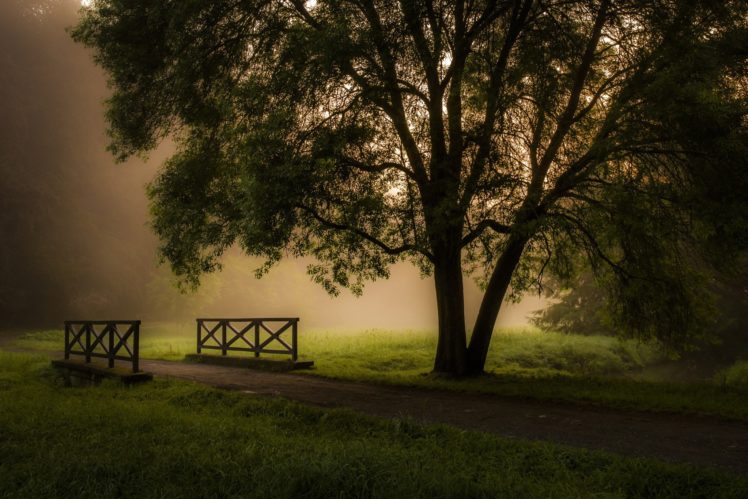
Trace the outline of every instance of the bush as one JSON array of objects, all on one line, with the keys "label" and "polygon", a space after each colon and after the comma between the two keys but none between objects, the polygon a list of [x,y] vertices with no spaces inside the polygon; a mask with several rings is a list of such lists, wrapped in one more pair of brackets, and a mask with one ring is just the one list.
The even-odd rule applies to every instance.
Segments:
[{"label": "bush", "polygon": [[748,360],[742,360],[737,362],[728,368],[718,372],[715,377],[716,382],[724,386],[738,389],[748,391]]}]

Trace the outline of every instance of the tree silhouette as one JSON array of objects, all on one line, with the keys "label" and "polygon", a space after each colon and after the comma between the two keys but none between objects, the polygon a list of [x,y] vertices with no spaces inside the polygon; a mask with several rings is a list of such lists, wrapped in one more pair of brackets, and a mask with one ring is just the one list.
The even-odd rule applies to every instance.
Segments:
[{"label": "tree silhouette", "polygon": [[[496,317],[508,289],[518,292],[537,285],[546,267],[566,276],[581,253],[598,269],[608,268],[622,326],[675,341],[689,326],[699,299],[693,269],[704,265],[703,250],[723,262],[745,235],[745,204],[738,189],[745,184],[746,138],[746,2],[693,0],[318,0],[217,0],[213,2],[96,0],[72,32],[75,39],[95,49],[95,60],[108,72],[114,93],[107,105],[113,152],[120,159],[150,150],[165,136],[173,136],[180,146],[151,187],[153,227],[162,240],[161,254],[187,283],[197,284],[200,273],[216,269],[224,250],[237,242],[247,253],[267,257],[268,266],[285,255],[312,255],[318,262],[308,270],[332,294],[341,286],[360,292],[363,281],[387,276],[389,264],[407,258],[434,277],[440,327],[434,371],[458,374],[482,373]],[[463,272],[482,280],[486,292],[468,345],[463,302]]]}]

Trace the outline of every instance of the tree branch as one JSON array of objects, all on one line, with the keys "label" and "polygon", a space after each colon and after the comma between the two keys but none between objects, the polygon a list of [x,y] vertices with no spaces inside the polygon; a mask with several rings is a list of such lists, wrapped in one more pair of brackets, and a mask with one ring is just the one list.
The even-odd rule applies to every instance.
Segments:
[{"label": "tree branch", "polygon": [[[429,95],[429,122],[431,145],[434,157],[443,157],[446,153],[446,146],[442,107],[443,93],[439,83],[438,66],[439,53],[435,53],[430,49],[420,20],[421,16],[416,3],[409,0],[400,0],[400,7],[403,12],[407,29],[414,43],[418,57],[425,72]],[[440,40],[434,40],[435,48],[441,46]]]},{"label": "tree branch", "polygon": [[384,162],[374,165],[369,165],[356,159],[345,156],[340,158],[344,163],[362,171],[373,173],[380,173],[390,169],[398,170],[405,174],[409,178],[415,181],[414,174],[402,164],[393,162]]},{"label": "tree branch", "polygon": [[593,252],[601,259],[617,272],[628,277],[633,277],[628,271],[615,262],[613,262],[611,258],[607,256],[600,246],[593,234],[587,229],[581,221],[567,214],[560,212],[553,212],[548,214],[549,217],[559,217],[571,223],[583,236],[588,242]]},{"label": "tree branch", "polygon": [[478,225],[473,230],[463,237],[459,246],[464,247],[468,245],[480,236],[487,229],[491,229],[497,233],[502,234],[509,234],[511,231],[511,227],[490,219],[485,219],[478,223]]},{"label": "tree branch", "polygon": [[537,167],[533,170],[533,174],[528,193],[527,200],[532,204],[539,202],[539,198],[546,175],[560,147],[574,122],[574,119],[585,83],[595,57],[595,51],[605,23],[610,0],[603,0],[597,13],[594,25],[579,67],[576,73],[567,104],[561,116],[557,127],[549,142]]},{"label": "tree branch", "polygon": [[[534,0],[518,0],[513,2],[513,6],[510,24],[499,56],[491,72],[488,93],[488,98],[480,135],[477,140],[478,150],[472,164],[471,170],[466,181],[461,202],[461,206],[467,206],[475,192],[475,188],[484,171],[485,165],[491,150],[491,137],[493,133],[500,100],[500,92],[510,53],[523,30],[532,5]],[[468,32],[467,39],[476,36]],[[496,2],[492,2],[495,8]],[[500,9],[502,13],[506,11]]]},{"label": "tree branch", "polygon": [[383,65],[384,73],[384,83],[390,95],[391,107],[384,110],[391,118],[402,143],[420,186],[424,185],[427,181],[428,177],[422,156],[417,144],[409,128],[401,93],[398,83],[398,77],[394,57],[387,46],[384,35],[381,21],[372,0],[364,0],[359,7],[370,26],[376,47]]},{"label": "tree branch", "polygon": [[362,229],[349,225],[335,222],[328,220],[321,216],[317,211],[310,207],[303,205],[296,205],[295,207],[307,213],[324,226],[333,230],[350,232],[375,245],[388,255],[399,255],[408,252],[417,252],[425,256],[433,262],[433,257],[430,252],[411,244],[403,244],[397,247],[392,247]]}]

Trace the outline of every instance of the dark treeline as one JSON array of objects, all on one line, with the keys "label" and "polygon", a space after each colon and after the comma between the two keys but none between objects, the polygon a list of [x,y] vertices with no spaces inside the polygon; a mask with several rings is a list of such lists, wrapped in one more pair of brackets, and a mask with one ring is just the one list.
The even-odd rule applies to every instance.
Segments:
[{"label": "dark treeline", "polygon": [[106,140],[101,105],[106,89],[102,76],[92,67],[86,52],[71,42],[62,27],[72,25],[78,6],[72,1],[42,2],[11,0],[0,3],[0,202],[0,314],[11,323],[54,323],[64,315],[80,313],[111,313],[113,309],[137,309],[142,295],[131,292],[150,280],[149,269],[153,267],[152,239],[144,225],[146,204],[131,200],[143,197],[142,186],[151,174],[142,166],[129,168],[128,175],[118,175],[124,166],[114,166],[105,149]]}]

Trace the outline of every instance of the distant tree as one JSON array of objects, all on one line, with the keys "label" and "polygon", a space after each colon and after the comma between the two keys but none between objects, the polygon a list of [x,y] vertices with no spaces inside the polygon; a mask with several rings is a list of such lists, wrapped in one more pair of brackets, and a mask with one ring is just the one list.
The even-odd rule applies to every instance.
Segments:
[{"label": "distant tree", "polygon": [[546,296],[553,300],[544,308],[533,312],[530,316],[530,322],[544,330],[560,332],[568,334],[595,335],[615,335],[614,331],[606,320],[606,293],[596,283],[594,276],[590,271],[580,273],[578,277],[569,287],[565,287],[559,282],[553,282],[552,287],[546,289]]},{"label": "distant tree", "polygon": [[[748,351],[748,257],[744,254],[737,259],[735,267],[723,272],[713,272],[704,283],[703,294],[709,299],[710,313],[703,313],[698,316],[700,333],[677,345],[664,345],[670,347],[676,346],[683,350],[693,350],[689,356],[707,362],[728,363],[744,357]],[[549,305],[532,313],[531,322],[545,330],[576,334],[616,335],[616,325],[611,320],[610,309],[613,304],[609,291],[588,269],[571,281],[564,283],[552,276],[544,286],[545,295],[552,300]]]},{"label": "distant tree", "polygon": [[[390,263],[409,259],[435,279],[439,332],[434,371],[458,374],[482,373],[497,315],[509,288],[518,293],[537,285],[546,267],[569,276],[580,254],[596,268],[612,268],[608,282],[621,328],[675,342],[688,335],[699,299],[695,270],[704,264],[704,252],[723,263],[745,236],[746,110],[747,3],[743,0],[317,0],[228,0],[202,1],[96,0],[73,30],[74,39],[94,49],[95,60],[108,72],[113,93],[108,105],[112,152],[120,159],[152,150],[163,137],[172,136],[179,147],[151,187],[153,225],[161,240],[161,254],[185,283],[197,285],[201,273],[215,270],[225,249],[237,243],[249,254],[266,257],[269,266],[284,255],[312,255],[318,262],[308,272],[333,295],[342,285],[360,293],[364,280],[387,277]],[[485,294],[468,344],[464,312],[463,273],[471,274],[485,285]]]},{"label": "distant tree", "polygon": [[748,255],[742,255],[736,271],[714,283],[718,313],[715,328],[717,343],[711,350],[716,360],[729,361],[741,360],[748,358]]}]

